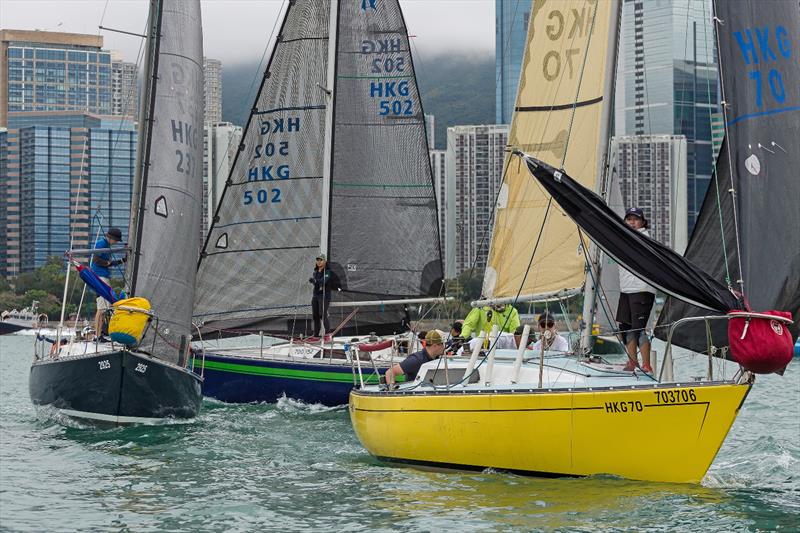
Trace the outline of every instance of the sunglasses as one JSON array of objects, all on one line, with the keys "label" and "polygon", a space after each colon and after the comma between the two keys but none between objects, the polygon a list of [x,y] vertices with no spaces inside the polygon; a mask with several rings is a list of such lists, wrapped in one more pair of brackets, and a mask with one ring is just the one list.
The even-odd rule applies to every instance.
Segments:
[{"label": "sunglasses", "polygon": [[[554,322],[547,322],[546,325],[547,329],[548,328],[554,327]],[[544,322],[541,323],[539,323],[539,327],[542,328],[546,327]]]}]

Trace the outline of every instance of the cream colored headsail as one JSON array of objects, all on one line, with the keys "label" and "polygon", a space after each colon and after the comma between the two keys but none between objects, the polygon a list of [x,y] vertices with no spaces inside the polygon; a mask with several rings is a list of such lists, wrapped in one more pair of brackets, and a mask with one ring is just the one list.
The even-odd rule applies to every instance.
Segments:
[{"label": "cream colored headsail", "polygon": [[[509,138],[509,146],[534,156],[556,167],[562,167],[573,177],[589,188],[595,189],[595,181],[601,174],[606,150],[611,101],[610,87],[614,69],[608,67],[616,58],[616,37],[619,8],[617,0],[534,0],[516,106]],[[584,282],[584,259],[576,226],[553,202],[545,221],[545,213],[549,198],[530,175],[524,164],[512,157],[508,165],[496,211],[493,235],[483,287],[485,298],[503,298],[515,296],[521,288],[521,295],[538,295],[581,287]],[[541,236],[529,274],[525,274],[541,228]]]}]

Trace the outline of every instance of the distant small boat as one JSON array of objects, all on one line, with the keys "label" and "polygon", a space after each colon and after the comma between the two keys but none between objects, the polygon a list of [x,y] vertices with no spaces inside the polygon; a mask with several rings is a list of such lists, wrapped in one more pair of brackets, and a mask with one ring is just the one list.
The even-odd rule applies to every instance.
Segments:
[{"label": "distant small boat", "polygon": [[30,307],[26,307],[19,311],[16,309],[9,311],[4,311],[0,316],[0,335],[10,334],[20,331],[39,328],[47,324],[48,318],[46,314],[38,313],[38,301],[34,300]]}]

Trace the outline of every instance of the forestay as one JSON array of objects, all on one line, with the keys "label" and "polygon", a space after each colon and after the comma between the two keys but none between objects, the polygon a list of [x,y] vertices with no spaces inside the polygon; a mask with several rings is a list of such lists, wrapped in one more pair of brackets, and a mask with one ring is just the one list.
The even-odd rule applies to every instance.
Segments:
[{"label": "forestay", "polygon": [[198,0],[152,2],[150,23],[149,56],[145,109],[142,124],[143,133],[138,158],[136,197],[131,222],[133,250],[127,277],[132,294],[148,298],[158,319],[158,333],[151,327],[141,344],[156,357],[175,362],[180,358],[179,348],[187,349],[191,333],[191,320],[197,262],[200,246],[199,232],[202,212],[203,110],[203,55],[200,4]]},{"label": "forestay", "polygon": [[[726,138],[697,222],[685,255],[722,283],[743,291],[750,308],[755,311],[787,310],[793,313],[795,323],[790,328],[795,339],[800,331],[800,181],[797,174],[800,167],[800,62],[800,4],[792,0],[775,0],[766,9],[764,3],[715,1],[715,16],[723,95],[725,102]],[[705,324],[677,328],[672,342],[698,352],[707,352]],[[704,315],[709,312],[669,298],[659,319],[659,326],[666,326],[682,317]],[[727,322],[716,321],[712,324],[713,344],[718,347],[727,346]],[[666,338],[668,331],[666,327],[656,329],[657,337]]]}]

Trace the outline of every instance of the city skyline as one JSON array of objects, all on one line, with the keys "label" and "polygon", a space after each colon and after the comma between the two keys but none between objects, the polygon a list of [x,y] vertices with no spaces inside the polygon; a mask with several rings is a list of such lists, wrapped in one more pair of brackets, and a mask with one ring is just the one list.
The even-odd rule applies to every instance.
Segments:
[{"label": "city skyline", "polygon": [[[106,49],[122,52],[124,61],[136,62],[140,52],[140,39],[134,36],[98,29],[98,25],[134,33],[143,33],[146,22],[148,3],[144,0],[105,3],[88,0],[59,1],[43,0],[35,2],[37,9],[32,9],[30,0],[6,0],[0,3],[0,17],[4,29],[25,29],[103,35]],[[402,0],[401,4],[408,30],[421,54],[447,51],[468,54],[478,51],[493,52],[495,37],[495,0],[473,0],[458,3],[458,24],[441,24],[442,20],[452,19],[454,2],[450,0]],[[204,54],[232,65],[258,60],[277,33],[277,22],[284,2],[272,0],[202,0],[204,39]],[[235,18],[236,29],[232,32],[231,21]]]}]

